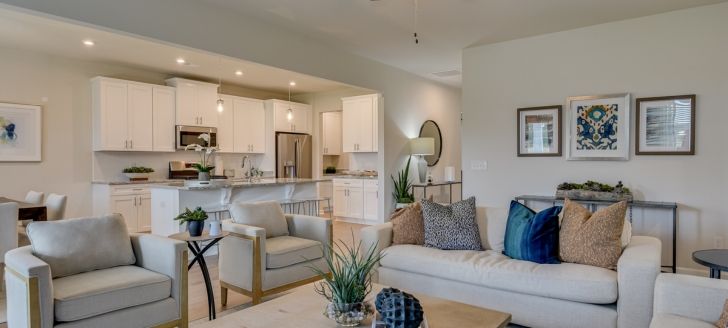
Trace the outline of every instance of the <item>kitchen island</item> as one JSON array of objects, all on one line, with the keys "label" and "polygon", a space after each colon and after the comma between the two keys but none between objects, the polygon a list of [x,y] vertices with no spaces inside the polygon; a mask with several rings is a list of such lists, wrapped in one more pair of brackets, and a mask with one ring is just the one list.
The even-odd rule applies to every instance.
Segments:
[{"label": "kitchen island", "polygon": [[[215,181],[209,186],[195,186],[182,183],[159,184],[150,186],[151,192],[151,200],[152,234],[165,236],[184,231],[185,227],[173,219],[186,208],[193,209],[199,206],[208,211],[218,210],[229,204],[240,202],[252,202],[273,200],[277,201],[289,199],[309,199],[317,197],[317,183],[324,180],[310,179],[265,179],[255,182],[250,182],[246,180],[238,179]],[[212,215],[210,219],[215,219]]]}]

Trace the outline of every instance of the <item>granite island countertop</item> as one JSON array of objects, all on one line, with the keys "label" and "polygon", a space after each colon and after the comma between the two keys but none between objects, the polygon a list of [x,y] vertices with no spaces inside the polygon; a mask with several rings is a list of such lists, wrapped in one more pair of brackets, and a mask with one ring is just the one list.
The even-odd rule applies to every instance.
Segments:
[{"label": "granite island countertop", "polygon": [[250,182],[246,179],[213,180],[211,185],[205,186],[185,185],[184,181],[180,181],[172,183],[152,185],[153,188],[184,190],[214,190],[226,188],[250,188],[266,186],[272,186],[296,184],[314,183],[328,181],[324,179],[287,178],[264,178],[256,182]]}]

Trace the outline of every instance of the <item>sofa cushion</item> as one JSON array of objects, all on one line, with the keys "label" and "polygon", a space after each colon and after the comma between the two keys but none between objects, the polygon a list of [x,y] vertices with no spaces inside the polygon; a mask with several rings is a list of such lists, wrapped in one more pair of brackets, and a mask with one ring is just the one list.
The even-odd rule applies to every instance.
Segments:
[{"label": "sofa cushion", "polygon": [[274,201],[264,201],[252,203],[236,203],[232,204],[229,210],[233,221],[237,223],[261,228],[265,229],[267,238],[289,235],[289,232],[286,218],[278,202]]},{"label": "sofa cushion", "polygon": [[562,262],[576,263],[615,269],[622,252],[621,239],[624,226],[627,203],[623,201],[598,210],[592,213],[577,202],[565,198],[559,241],[559,252]]},{"label": "sofa cushion", "polygon": [[652,319],[650,324],[650,328],[716,328],[715,324],[693,319],[675,315],[665,314],[655,314]]},{"label": "sofa cushion", "polygon": [[171,280],[168,276],[135,266],[120,266],[107,269],[93,271],[55,279],[53,281],[53,289],[55,320],[62,322],[66,322],[79,320],[118,310],[169,298],[171,294]]},{"label": "sofa cushion", "polygon": [[33,222],[29,224],[26,230],[32,246],[33,254],[48,264],[53,278],[63,277],[89,271],[134,264],[136,260],[124,218],[119,213],[106,216],[93,218],[82,218],[43,222]]},{"label": "sofa cushion", "polygon": [[266,239],[266,267],[269,269],[281,268],[319,258],[323,257],[323,251],[321,243],[318,241],[289,236],[283,236]]},{"label": "sofa cushion", "polygon": [[505,247],[504,254],[514,259],[530,261],[543,264],[556,264],[560,263],[558,259],[559,233],[559,224],[558,215],[561,210],[561,206],[553,206],[537,213],[526,206],[516,201],[511,201],[509,215],[505,237]]},{"label": "sofa cushion", "polygon": [[443,205],[426,200],[421,200],[424,221],[425,239],[425,246],[449,250],[481,250],[482,248],[478,226],[475,219],[476,217],[475,198],[471,197],[467,199],[450,205]]},{"label": "sofa cushion", "polygon": [[422,213],[422,209],[419,202],[404,208],[398,209],[391,215],[390,220],[392,223],[392,244],[403,244],[424,245],[424,223]]},{"label": "sofa cushion", "polygon": [[380,262],[383,267],[426,275],[442,279],[447,279],[502,290],[532,295],[585,303],[602,304],[613,304],[618,297],[617,273],[607,269],[584,265],[567,263],[557,264],[541,264],[511,259],[501,253],[493,251],[448,251],[411,245],[396,245],[385,249],[386,254]]}]

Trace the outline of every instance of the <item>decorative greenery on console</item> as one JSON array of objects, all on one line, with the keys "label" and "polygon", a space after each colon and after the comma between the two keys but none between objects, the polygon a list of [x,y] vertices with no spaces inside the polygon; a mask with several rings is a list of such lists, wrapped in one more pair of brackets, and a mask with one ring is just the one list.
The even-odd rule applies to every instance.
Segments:
[{"label": "decorative greenery on console", "polygon": [[151,173],[156,172],[151,168],[139,166],[133,166],[131,167],[130,167],[123,169],[123,173],[143,173],[141,174],[147,173]]},{"label": "decorative greenery on console", "polygon": [[398,172],[398,176],[397,180],[393,175],[391,178],[394,184],[394,188],[393,195],[396,203],[414,203],[414,195],[410,192],[412,183],[409,178],[410,166],[411,158],[410,156],[404,169]]},{"label": "decorative greenery on console", "polygon": [[594,181],[590,180],[582,184],[572,183],[566,182],[558,185],[556,192],[556,197],[561,198],[569,198],[575,200],[591,200],[614,201],[620,201],[624,200],[629,201],[633,201],[633,196],[630,190],[623,185],[621,181],[615,186],[612,186]]},{"label": "decorative greenery on console", "polygon": [[557,190],[583,190],[605,192],[611,192],[625,194],[631,194],[631,192],[628,188],[624,187],[621,181],[614,187],[607,184],[600,183],[595,181],[590,180],[582,184],[565,182],[557,186]]}]

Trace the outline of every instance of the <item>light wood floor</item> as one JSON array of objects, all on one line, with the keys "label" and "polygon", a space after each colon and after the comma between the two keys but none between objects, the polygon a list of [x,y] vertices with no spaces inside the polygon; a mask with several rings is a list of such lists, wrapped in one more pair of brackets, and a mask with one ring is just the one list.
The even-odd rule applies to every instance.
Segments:
[{"label": "light wood floor", "polygon": [[[199,268],[196,264],[189,272],[189,317],[191,321],[203,318],[207,318],[208,314],[207,297],[203,276]],[[231,291],[228,292],[228,303],[226,307],[222,307],[220,301],[220,293],[218,263],[217,256],[206,258],[211,278],[215,300],[216,309],[218,313],[227,309],[251,302],[251,298]],[[359,241],[359,230],[365,226],[356,224],[334,221],[334,241],[340,240],[349,245],[356,245]],[[352,231],[355,239],[352,242]]]}]

